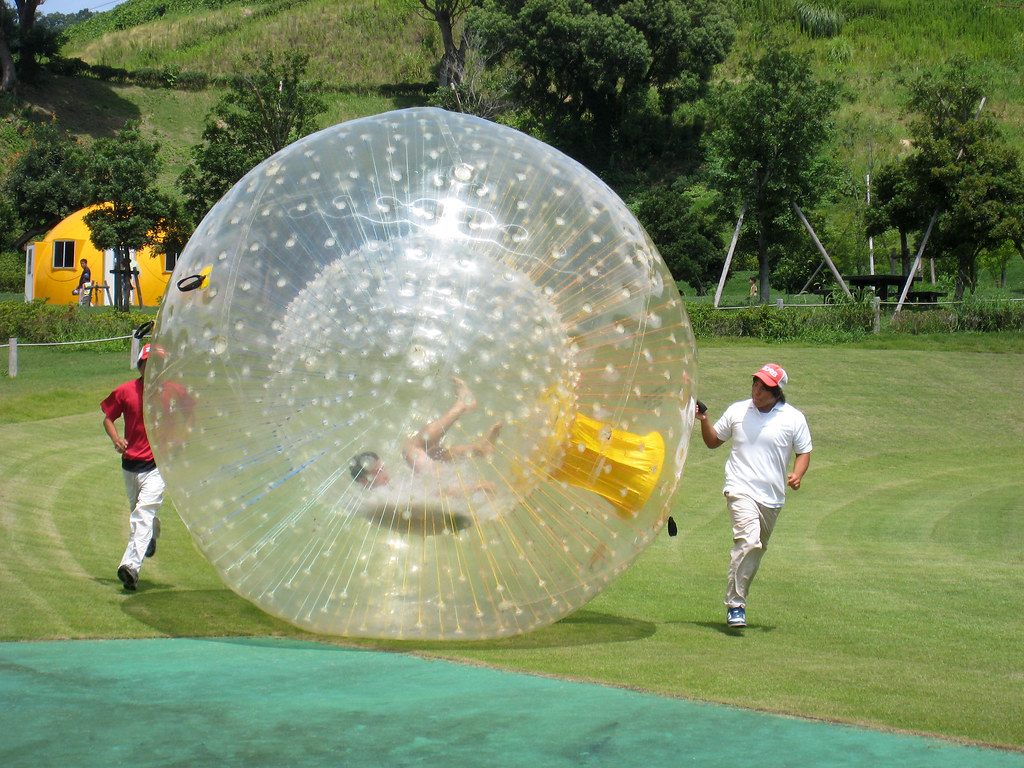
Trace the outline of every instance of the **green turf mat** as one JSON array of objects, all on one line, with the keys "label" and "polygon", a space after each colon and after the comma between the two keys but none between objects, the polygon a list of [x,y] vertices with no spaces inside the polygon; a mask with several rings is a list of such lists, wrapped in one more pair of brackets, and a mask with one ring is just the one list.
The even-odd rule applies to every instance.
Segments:
[{"label": "green turf mat", "polygon": [[943,741],[769,715],[725,707],[413,657],[288,640],[220,640],[160,639],[0,644],[0,766],[103,766],[491,766],[512,767],[607,766],[861,766],[894,765],[923,768],[1024,767],[1024,754],[963,746]]}]

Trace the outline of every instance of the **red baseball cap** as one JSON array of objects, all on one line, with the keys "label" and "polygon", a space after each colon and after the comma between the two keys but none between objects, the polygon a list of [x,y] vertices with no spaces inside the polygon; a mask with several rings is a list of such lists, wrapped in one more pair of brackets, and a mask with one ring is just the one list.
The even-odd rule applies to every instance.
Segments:
[{"label": "red baseball cap", "polygon": [[165,357],[165,349],[160,345],[155,345],[148,343],[141,348],[138,358],[137,363],[147,360],[152,352],[162,358]]},{"label": "red baseball cap", "polygon": [[788,377],[784,369],[778,365],[773,363],[769,363],[764,365],[761,369],[752,375],[759,379],[769,387],[778,387],[781,389],[785,387],[788,381]]}]

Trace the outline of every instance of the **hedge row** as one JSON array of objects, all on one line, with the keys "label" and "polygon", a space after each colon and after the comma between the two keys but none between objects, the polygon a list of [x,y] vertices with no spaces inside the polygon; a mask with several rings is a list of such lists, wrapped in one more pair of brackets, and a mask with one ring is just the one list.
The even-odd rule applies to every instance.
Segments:
[{"label": "hedge row", "polygon": [[715,309],[711,304],[690,304],[687,308],[694,334],[699,339],[728,336],[756,338],[768,341],[803,341],[817,343],[838,343],[860,339],[874,333],[874,312],[869,304],[851,303],[808,308],[792,306],[780,309],[773,305],[759,305],[738,310]]},{"label": "hedge row", "polygon": [[977,332],[1024,331],[1024,302],[983,302],[971,299],[959,303],[946,305],[925,311],[917,310],[905,310],[891,320],[892,330],[899,333],[912,334],[921,334],[955,332]]},{"label": "hedge row", "polygon": [[[719,310],[708,304],[688,305],[688,312],[695,336],[699,339],[718,337],[745,337],[778,342],[840,343],[866,338],[874,331],[874,312],[870,305],[851,303],[808,308],[793,306],[780,309],[773,305],[761,305],[739,310]],[[52,306],[39,301],[0,301],[0,341],[15,337],[24,343],[48,343],[108,338],[127,335],[153,317],[137,310],[124,314],[111,308],[84,308],[76,305]],[[935,309],[905,309],[895,318],[883,313],[883,332],[903,334],[962,332],[1024,331],[1024,302],[988,302],[967,301]]]},{"label": "hedge row", "polygon": [[136,310],[125,313],[109,308],[90,308],[73,305],[47,305],[41,299],[30,302],[12,301],[0,301],[0,340],[5,341],[10,338],[17,338],[20,343],[53,343],[114,338],[127,336],[147,321],[152,320],[152,316]]},{"label": "hedge row", "polygon": [[[872,306],[862,303],[841,303],[820,307],[807,308],[792,306],[779,309],[772,305],[762,305],[739,310],[719,310],[708,304],[692,304],[686,307],[697,339],[727,336],[755,338],[768,341],[802,341],[816,343],[837,343],[861,339],[873,333],[875,317]],[[999,301],[989,302],[970,299],[934,308],[906,307],[897,315],[882,311],[881,332],[916,335],[938,333],[1024,331],[1024,302]]]}]

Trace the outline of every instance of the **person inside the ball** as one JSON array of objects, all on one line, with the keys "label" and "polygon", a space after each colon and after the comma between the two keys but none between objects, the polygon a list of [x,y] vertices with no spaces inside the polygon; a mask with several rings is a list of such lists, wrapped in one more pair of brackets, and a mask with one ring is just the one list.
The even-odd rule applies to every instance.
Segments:
[{"label": "person inside the ball", "polygon": [[[471,443],[448,446],[443,439],[461,417],[475,409],[477,401],[463,380],[453,377],[456,401],[439,419],[429,422],[401,447],[403,456],[415,475],[434,475],[440,478],[440,469],[442,464],[452,464],[467,458],[484,457],[494,452],[494,445],[502,426],[501,422],[494,423],[482,437]],[[378,454],[372,451],[363,451],[353,458],[350,465],[350,472],[354,480],[368,490],[391,485],[391,478]],[[494,491],[494,484],[488,481],[479,481],[474,483],[440,486],[448,496],[465,496],[480,491]]]}]

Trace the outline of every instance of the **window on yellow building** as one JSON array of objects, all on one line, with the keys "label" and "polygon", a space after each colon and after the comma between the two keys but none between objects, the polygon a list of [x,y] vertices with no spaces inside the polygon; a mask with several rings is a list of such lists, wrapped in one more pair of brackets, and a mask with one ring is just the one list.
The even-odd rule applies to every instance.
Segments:
[{"label": "window on yellow building", "polygon": [[164,272],[173,272],[179,253],[164,253]]},{"label": "window on yellow building", "polygon": [[53,268],[58,269],[75,269],[75,241],[55,241],[53,245]]}]

